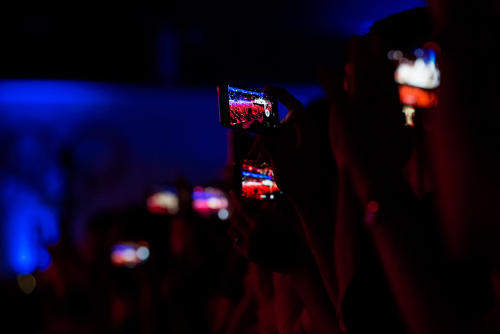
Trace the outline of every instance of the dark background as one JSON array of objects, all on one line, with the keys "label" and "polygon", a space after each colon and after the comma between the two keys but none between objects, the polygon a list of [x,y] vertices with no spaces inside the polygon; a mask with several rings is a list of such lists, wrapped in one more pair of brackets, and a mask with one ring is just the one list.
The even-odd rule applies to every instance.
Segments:
[{"label": "dark background", "polygon": [[[143,205],[147,188],[159,183],[173,183],[183,177],[190,186],[210,186],[226,181],[231,163],[227,154],[229,133],[218,122],[216,84],[223,81],[258,88],[268,83],[284,87],[306,105],[324,96],[317,79],[318,66],[342,69],[349,36],[365,33],[373,22],[394,13],[425,4],[424,0],[302,1],[211,1],[192,0],[128,4],[121,2],[92,2],[70,1],[57,5],[45,3],[11,3],[0,6],[0,278],[47,268],[51,261],[45,245],[58,243],[62,232],[77,247],[85,246],[83,231],[96,213],[132,205]],[[280,118],[286,116],[286,110],[280,105]]]},{"label": "dark background", "polygon": [[261,0],[245,2],[223,0],[214,2],[195,0],[127,4],[116,2],[71,2],[59,6],[43,4],[7,5],[0,10],[0,78],[32,78],[155,83],[162,82],[193,84],[212,84],[219,80],[265,82],[316,82],[317,65],[341,65],[346,40],[352,35],[365,32],[374,21],[402,10],[425,4],[422,0],[392,1],[329,1],[321,0],[286,2]]}]

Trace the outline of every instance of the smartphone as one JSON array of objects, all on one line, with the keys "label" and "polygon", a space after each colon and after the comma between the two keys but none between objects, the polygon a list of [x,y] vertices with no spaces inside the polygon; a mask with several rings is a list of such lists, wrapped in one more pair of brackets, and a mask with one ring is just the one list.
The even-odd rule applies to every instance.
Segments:
[{"label": "smartphone", "polygon": [[238,165],[235,164],[235,169],[234,173],[235,177],[235,184],[236,192],[240,194],[243,197],[258,200],[276,200],[282,197],[283,194],[277,185],[274,179],[274,172],[271,166],[266,163],[260,165],[249,159],[245,159]]},{"label": "smartphone", "polygon": [[222,126],[236,130],[241,130],[259,134],[271,132],[278,127],[279,123],[278,106],[276,97],[269,93],[256,89],[226,84],[218,84],[219,113],[219,119]]},{"label": "smartphone", "polygon": [[436,61],[436,52],[432,49],[420,48],[416,48],[406,52],[398,51],[391,51],[388,55],[389,58],[398,62],[397,68],[394,74],[395,81],[400,84],[399,88],[400,103],[406,106],[421,108],[429,108],[437,104],[437,89],[440,84],[440,73]]}]

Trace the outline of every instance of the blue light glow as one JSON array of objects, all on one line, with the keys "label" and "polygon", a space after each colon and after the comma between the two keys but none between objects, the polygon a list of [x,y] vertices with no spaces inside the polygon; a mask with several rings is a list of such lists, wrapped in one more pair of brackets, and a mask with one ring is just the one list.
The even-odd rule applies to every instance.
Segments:
[{"label": "blue light glow", "polygon": [[53,244],[59,240],[60,232],[57,212],[47,206],[42,202],[38,193],[23,183],[12,177],[5,176],[0,180],[1,202],[3,209],[3,217],[2,250],[6,257],[6,261],[2,261],[3,270],[8,273],[20,274],[31,273],[38,269],[46,269],[50,263],[50,256],[46,248],[48,244]]},{"label": "blue light glow", "polygon": [[378,20],[385,18],[393,14],[417,7],[426,7],[426,2],[423,0],[388,0],[383,2],[371,0],[359,0],[355,2],[339,1],[329,2],[326,8],[321,5],[318,9],[318,17],[323,16],[323,23],[321,28],[325,29],[339,35],[347,37],[354,35],[361,35],[367,33],[371,25]]},{"label": "blue light glow", "polygon": [[436,55],[434,50],[430,49],[429,50],[429,60],[434,63],[436,62]]},{"label": "blue light glow", "polygon": [[[62,148],[74,154],[73,161],[81,172],[96,174],[108,165],[108,159],[114,151],[114,141],[107,142],[109,136],[119,141],[117,146],[124,147],[124,154],[132,160],[123,162],[132,166],[114,188],[108,187],[100,194],[103,205],[113,206],[117,203],[135,203],[143,200],[140,189],[170,179],[179,174],[185,175],[192,183],[205,184],[211,183],[224,167],[226,162],[227,130],[220,126],[218,119],[217,97],[214,86],[200,87],[170,87],[89,82],[42,80],[0,80],[0,133],[9,133],[18,138],[16,146],[12,143],[9,174],[15,169],[16,175],[7,174],[7,169],[0,165],[0,264],[3,272],[10,274],[27,273],[46,268],[51,263],[47,245],[56,243],[60,239],[59,214],[57,207],[61,202],[66,184],[65,172],[60,160]],[[287,86],[288,90],[306,105],[325,93],[319,85]],[[219,199],[222,204],[228,202],[224,195],[199,193],[202,200]],[[81,234],[83,219],[72,226],[76,239]],[[281,120],[286,114],[286,108],[281,106]],[[263,87],[263,84],[250,84],[249,87]],[[100,135],[103,128],[107,135]],[[47,143],[43,140],[46,133]]]},{"label": "blue light glow", "polygon": [[263,178],[271,180],[271,176],[262,174],[258,174],[244,171],[242,171],[242,175],[245,176],[257,178]]},{"label": "blue light glow", "polygon": [[4,80],[0,82],[0,104],[4,103],[25,104],[108,104],[112,102],[111,97],[95,83],[72,81],[33,80],[32,80]]}]

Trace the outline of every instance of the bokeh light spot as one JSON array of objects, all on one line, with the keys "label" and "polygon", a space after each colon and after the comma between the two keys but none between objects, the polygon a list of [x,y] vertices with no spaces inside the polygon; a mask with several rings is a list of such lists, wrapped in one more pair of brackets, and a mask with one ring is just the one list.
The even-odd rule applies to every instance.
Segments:
[{"label": "bokeh light spot", "polygon": [[136,254],[137,258],[143,261],[144,261],[149,258],[150,253],[149,249],[147,247],[143,246],[142,246],[137,249]]},{"label": "bokeh light spot", "polygon": [[418,48],[414,51],[415,56],[418,58],[422,58],[424,54],[424,51],[422,49]]},{"label": "bokeh light spot", "polygon": [[221,220],[225,220],[229,217],[229,213],[228,210],[224,209],[220,209],[218,212],[218,216]]}]

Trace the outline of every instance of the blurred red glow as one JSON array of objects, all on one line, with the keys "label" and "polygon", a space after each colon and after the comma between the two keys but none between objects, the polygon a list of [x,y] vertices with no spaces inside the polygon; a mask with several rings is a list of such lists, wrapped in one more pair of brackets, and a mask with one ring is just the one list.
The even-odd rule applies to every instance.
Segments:
[{"label": "blurred red glow", "polygon": [[399,85],[398,91],[399,89],[400,100],[403,104],[421,108],[429,108],[437,105],[438,99],[437,101],[437,96],[434,92],[426,90],[416,87],[405,85]]},{"label": "blurred red glow", "polygon": [[433,41],[429,42],[428,42],[423,45],[423,48],[430,49],[434,50],[438,55],[441,51],[441,49],[439,45],[435,42],[431,42]]},{"label": "blurred red glow", "polygon": [[379,208],[379,204],[375,201],[370,201],[372,202],[369,202],[368,206],[368,210],[371,212],[377,212]]}]

